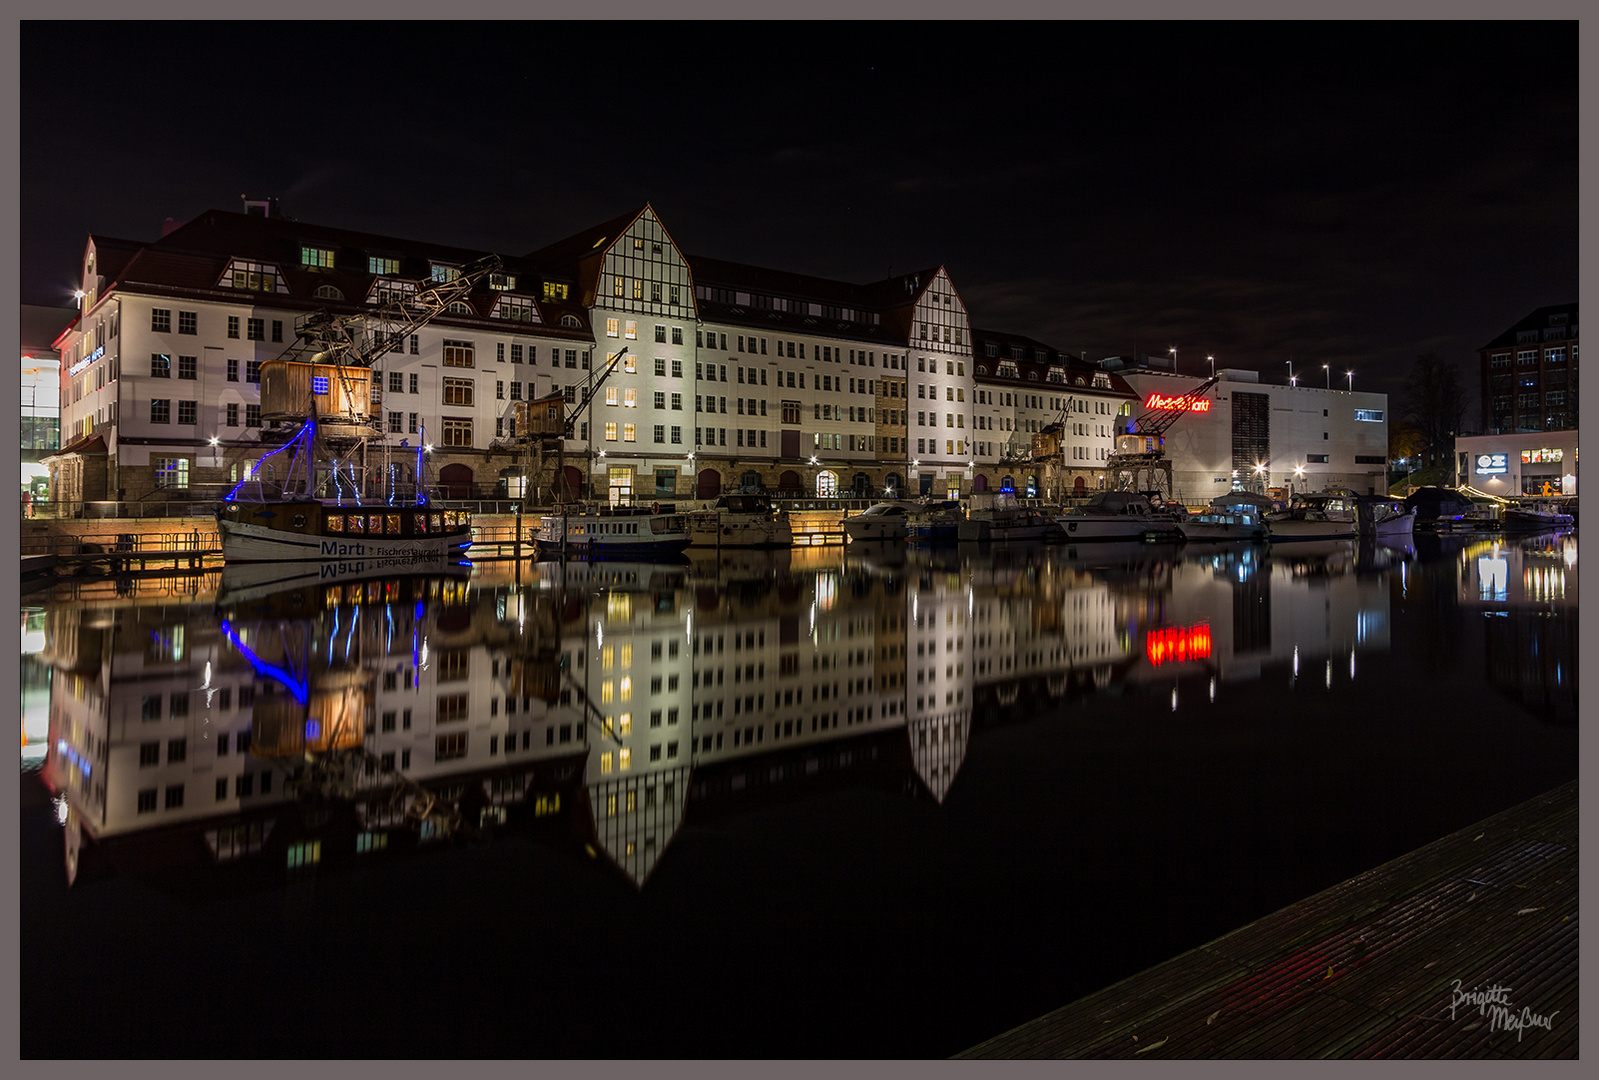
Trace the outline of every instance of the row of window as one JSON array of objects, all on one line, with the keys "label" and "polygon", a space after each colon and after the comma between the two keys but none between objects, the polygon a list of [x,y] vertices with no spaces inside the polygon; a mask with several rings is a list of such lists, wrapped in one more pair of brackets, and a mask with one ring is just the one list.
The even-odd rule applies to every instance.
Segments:
[{"label": "row of window", "polygon": [[[172,424],[172,399],[152,398],[150,402],[150,424]],[[197,400],[178,400],[176,424],[183,425],[197,425]],[[258,404],[246,404],[245,409],[245,426],[251,428],[262,427],[261,408]],[[239,404],[229,403],[224,406],[225,425],[229,427],[239,427]]]},{"label": "row of window", "polygon": [[[154,378],[171,378],[173,371],[173,355],[165,353],[152,353],[151,357],[150,376]],[[180,355],[176,358],[177,377],[181,380],[197,380],[198,364],[197,357]],[[251,360],[245,362],[245,381],[259,385],[261,361]],[[230,358],[226,360],[226,382],[239,382],[239,360]]]}]

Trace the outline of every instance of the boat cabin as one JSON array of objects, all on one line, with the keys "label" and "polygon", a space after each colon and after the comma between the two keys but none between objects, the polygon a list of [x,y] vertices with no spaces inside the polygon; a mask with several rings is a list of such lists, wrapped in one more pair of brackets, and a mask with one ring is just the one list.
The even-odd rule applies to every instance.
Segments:
[{"label": "boat cabin", "polygon": [[288,501],[276,503],[229,503],[220,511],[223,517],[234,522],[305,535],[374,536],[409,538],[466,533],[470,528],[470,512],[411,506],[330,506],[318,501]]}]

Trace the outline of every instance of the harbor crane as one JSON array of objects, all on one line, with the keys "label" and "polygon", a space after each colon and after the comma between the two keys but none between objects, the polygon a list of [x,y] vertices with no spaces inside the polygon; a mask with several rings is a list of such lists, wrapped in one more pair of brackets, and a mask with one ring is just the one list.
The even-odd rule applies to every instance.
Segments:
[{"label": "harbor crane", "polygon": [[1158,492],[1167,503],[1173,500],[1172,466],[1164,450],[1165,433],[1179,420],[1202,403],[1208,408],[1207,394],[1221,379],[1214,375],[1183,394],[1168,398],[1154,392],[1146,402],[1147,410],[1129,425],[1128,431],[1117,436],[1115,449],[1107,462],[1113,489]]}]

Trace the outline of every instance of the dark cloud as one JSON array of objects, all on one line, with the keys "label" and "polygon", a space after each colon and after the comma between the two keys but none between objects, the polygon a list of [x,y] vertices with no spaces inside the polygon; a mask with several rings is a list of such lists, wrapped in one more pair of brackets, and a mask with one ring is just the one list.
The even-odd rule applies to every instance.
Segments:
[{"label": "dark cloud", "polygon": [[[978,324],[1097,354],[1178,345],[1180,356],[1285,374],[1288,354],[1357,371],[1357,385],[1393,390],[1415,354],[1431,349],[1469,368],[1476,347],[1531,309],[1577,296],[1576,23],[943,23],[651,24],[643,35],[619,23],[87,23],[22,25],[22,271],[25,302],[63,302],[89,231],[153,240],[162,221],[238,204],[239,194],[280,196],[288,214],[340,226],[513,252],[527,251],[648,200],[689,251],[858,282],[917,267],[947,265]],[[103,92],[62,92],[59,58],[87,54],[106,57],[183,56],[182,64],[118,63],[113,108]],[[284,59],[267,77],[238,68],[238,49]]]}]

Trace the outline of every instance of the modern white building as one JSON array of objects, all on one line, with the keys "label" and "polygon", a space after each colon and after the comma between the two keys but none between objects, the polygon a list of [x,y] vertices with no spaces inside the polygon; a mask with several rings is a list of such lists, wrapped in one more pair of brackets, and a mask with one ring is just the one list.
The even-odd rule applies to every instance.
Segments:
[{"label": "modern white building", "polygon": [[1496,496],[1506,497],[1578,494],[1579,437],[1577,429],[1517,432],[1506,434],[1459,437],[1455,440],[1454,486],[1469,486]]},{"label": "modern white building", "polygon": [[[1164,432],[1164,449],[1173,466],[1173,495],[1188,504],[1203,504],[1237,484],[1255,491],[1305,492],[1340,487],[1364,494],[1385,492],[1388,438],[1387,395],[1337,387],[1266,383],[1253,370],[1221,369],[1218,382],[1195,408],[1189,409]],[[1181,374],[1149,364],[1133,367],[1115,357],[1102,363],[1121,376],[1141,400],[1132,410],[1133,417],[1158,414],[1204,382],[1208,376]]]}]

